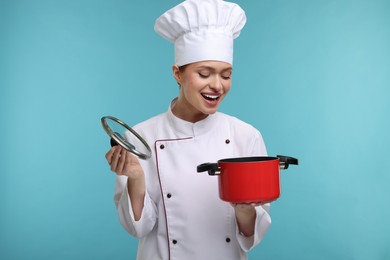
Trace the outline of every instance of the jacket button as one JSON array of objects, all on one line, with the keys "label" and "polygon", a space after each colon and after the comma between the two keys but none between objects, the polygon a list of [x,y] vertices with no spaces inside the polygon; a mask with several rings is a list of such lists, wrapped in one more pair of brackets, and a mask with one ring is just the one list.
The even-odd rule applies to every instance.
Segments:
[{"label": "jacket button", "polygon": [[160,149],[164,149],[166,147],[163,145],[164,144],[160,145]]},{"label": "jacket button", "polygon": [[225,141],[226,144],[229,144],[230,142],[229,138],[228,140],[227,138]]},{"label": "jacket button", "polygon": [[171,198],[172,196],[169,192],[167,195],[167,198]]},{"label": "jacket button", "polygon": [[232,240],[228,237],[226,239],[227,244],[228,243]]},{"label": "jacket button", "polygon": [[172,242],[173,244],[177,244],[177,240],[173,240]]}]

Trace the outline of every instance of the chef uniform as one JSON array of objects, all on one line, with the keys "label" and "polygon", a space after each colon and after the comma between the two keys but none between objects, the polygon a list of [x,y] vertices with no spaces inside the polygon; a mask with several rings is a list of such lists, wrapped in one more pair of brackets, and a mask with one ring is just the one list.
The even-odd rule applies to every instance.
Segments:
[{"label": "chef uniform", "polygon": [[[196,172],[197,165],[207,162],[216,162],[221,159],[233,157],[258,156],[266,156],[266,149],[260,132],[250,125],[236,118],[219,112],[209,115],[203,120],[193,123],[178,118],[172,112],[176,99],[171,102],[167,112],[156,116],[133,127],[152,148],[152,157],[148,160],[140,161],[145,174],[145,180],[147,189],[144,200],[144,206],[140,220],[135,221],[131,203],[128,193],[126,176],[117,176],[114,199],[116,204],[121,225],[131,234],[139,239],[137,260],[156,260],[160,259],[179,260],[240,260],[247,259],[246,252],[261,242],[271,222],[269,214],[269,204],[256,207],[255,235],[247,237],[240,233],[237,225],[234,208],[227,202],[220,200],[218,192],[218,177]],[[156,22],[155,31],[175,44],[175,63],[179,66],[202,60],[214,60],[232,63],[232,55],[233,39],[237,37],[245,23],[245,13],[238,5],[220,0],[187,0],[163,14]]]}]

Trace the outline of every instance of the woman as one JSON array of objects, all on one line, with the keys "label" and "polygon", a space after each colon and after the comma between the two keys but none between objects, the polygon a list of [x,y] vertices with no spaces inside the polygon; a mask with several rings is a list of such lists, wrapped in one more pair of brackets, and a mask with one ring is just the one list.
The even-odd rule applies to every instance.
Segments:
[{"label": "woman", "polygon": [[172,67],[173,75],[179,86],[179,96],[172,101],[167,112],[159,115],[137,125],[133,128],[153,147],[152,159],[145,161],[140,161],[122,148],[118,146],[111,148],[106,157],[112,171],[117,174],[117,179],[114,199],[117,207],[120,222],[129,233],[140,238],[137,259],[247,259],[247,252],[261,241],[270,225],[269,204],[230,204],[219,199],[217,178],[196,172],[196,166],[205,162],[218,160],[222,158],[266,155],[266,149],[260,133],[256,129],[241,120],[216,111],[230,89],[232,80],[233,48],[233,40],[238,36],[246,21],[245,13],[238,5],[218,0],[187,0],[163,14],[156,22],[155,31],[175,44],[175,63]]}]

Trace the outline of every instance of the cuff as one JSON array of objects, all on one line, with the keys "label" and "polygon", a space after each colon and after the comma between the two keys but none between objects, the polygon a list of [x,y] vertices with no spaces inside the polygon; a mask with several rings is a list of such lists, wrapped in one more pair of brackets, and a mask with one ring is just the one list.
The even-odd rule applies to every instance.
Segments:
[{"label": "cuff", "polygon": [[237,239],[242,249],[246,252],[250,251],[250,250],[262,241],[271,223],[271,219],[269,213],[270,204],[269,203],[262,206],[260,206],[256,207],[256,215],[254,235],[248,237],[243,234],[239,231],[238,226],[236,228],[236,233]]},{"label": "cuff", "polygon": [[155,216],[153,208],[153,204],[147,192],[145,195],[144,200],[144,205],[140,219],[137,222],[135,219],[130,198],[128,192],[127,185],[125,185],[120,200],[118,209],[118,213],[120,222],[125,229],[131,234],[136,237],[142,237],[147,231],[151,230],[150,226],[154,227],[154,216]]}]

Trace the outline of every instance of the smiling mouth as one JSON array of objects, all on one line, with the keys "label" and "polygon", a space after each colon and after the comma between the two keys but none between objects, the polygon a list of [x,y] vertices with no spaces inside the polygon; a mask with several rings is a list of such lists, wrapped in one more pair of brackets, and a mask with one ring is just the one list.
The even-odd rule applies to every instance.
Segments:
[{"label": "smiling mouth", "polygon": [[218,95],[213,95],[201,94],[206,100],[212,101],[216,101],[221,97]]}]

